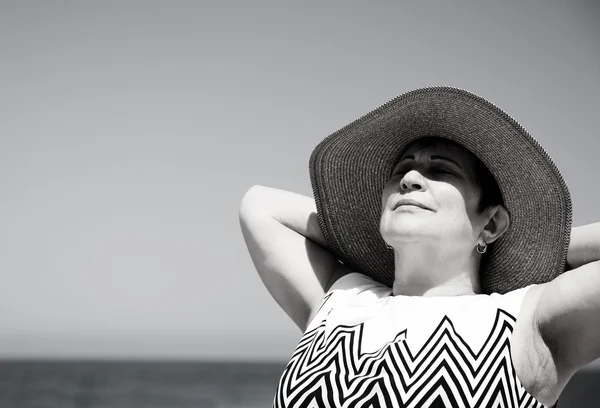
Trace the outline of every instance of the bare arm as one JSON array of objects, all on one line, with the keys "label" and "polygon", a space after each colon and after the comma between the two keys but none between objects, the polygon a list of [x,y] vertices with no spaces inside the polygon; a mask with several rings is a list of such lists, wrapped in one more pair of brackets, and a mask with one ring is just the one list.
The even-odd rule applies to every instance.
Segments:
[{"label": "bare arm", "polygon": [[600,262],[594,261],[564,273],[552,281],[545,284],[536,307],[535,316],[535,325],[539,331],[539,336],[547,346],[551,354],[559,380],[569,378],[577,371],[584,366],[600,357]]},{"label": "bare arm", "polygon": [[568,250],[567,259],[567,269],[574,269],[578,267],[591,262],[600,260],[600,223],[593,223],[573,228],[571,232],[571,238]]},{"label": "bare arm", "polygon": [[581,368],[600,356],[600,261],[600,222],[573,228],[567,256],[567,271],[550,282],[532,287],[528,292],[523,304],[515,332],[515,342],[527,346],[515,348],[515,359],[522,362],[520,372],[529,374],[524,378],[540,401],[545,400],[548,407],[556,400],[573,375]]},{"label": "bare arm", "polygon": [[320,304],[330,285],[346,271],[329,250],[318,225],[316,205],[313,198],[286,191],[262,186],[253,186],[245,194],[240,204],[239,215],[240,224],[247,247],[258,274],[274,299],[300,329],[304,331]]}]

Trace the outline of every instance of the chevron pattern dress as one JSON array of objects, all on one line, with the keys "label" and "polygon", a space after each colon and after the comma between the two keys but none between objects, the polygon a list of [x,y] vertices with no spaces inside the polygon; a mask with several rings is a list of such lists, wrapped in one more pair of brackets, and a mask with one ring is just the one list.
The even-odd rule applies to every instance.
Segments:
[{"label": "chevron pattern dress", "polygon": [[541,408],[545,407],[525,390],[517,377],[512,363],[510,341],[520,306],[527,287],[505,294],[434,297],[404,296],[391,296],[390,289],[361,274],[352,273],[337,281],[326,296],[319,310],[305,332],[281,377],[273,403],[274,408],[358,407],[439,408]]}]

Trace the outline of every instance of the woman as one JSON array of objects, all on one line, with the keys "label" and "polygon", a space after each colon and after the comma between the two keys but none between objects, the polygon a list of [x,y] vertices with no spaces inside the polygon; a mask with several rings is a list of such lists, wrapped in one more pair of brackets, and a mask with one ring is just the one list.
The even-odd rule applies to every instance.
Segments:
[{"label": "woman", "polygon": [[240,207],[240,223],[252,260],[271,295],[304,333],[281,378],[273,406],[282,407],[554,407],[561,392],[575,371],[600,356],[600,269],[596,261],[600,238],[596,225],[576,229],[570,240],[571,204],[569,193],[560,173],[542,148],[510,117],[485,100],[467,92],[451,88],[426,88],[403,94],[328,137],[312,152],[310,167],[315,200],[289,192],[257,186],[246,192]]}]

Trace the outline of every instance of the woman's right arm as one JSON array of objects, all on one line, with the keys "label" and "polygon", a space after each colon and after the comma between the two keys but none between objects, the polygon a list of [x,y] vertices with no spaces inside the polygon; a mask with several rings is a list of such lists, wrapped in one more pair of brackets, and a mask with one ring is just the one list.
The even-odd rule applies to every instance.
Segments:
[{"label": "woman's right arm", "polygon": [[346,269],[328,249],[317,220],[317,211],[314,199],[298,194],[282,190],[261,186],[253,186],[245,194],[239,207],[239,219],[243,235],[252,260],[259,275],[272,297],[303,332],[320,305],[326,292],[335,280],[347,273]]}]

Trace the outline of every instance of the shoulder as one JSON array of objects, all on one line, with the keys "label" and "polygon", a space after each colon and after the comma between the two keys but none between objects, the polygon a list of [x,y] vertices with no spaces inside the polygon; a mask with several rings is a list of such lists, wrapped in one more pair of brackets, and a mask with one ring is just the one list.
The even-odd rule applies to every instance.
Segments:
[{"label": "shoulder", "polygon": [[351,298],[355,301],[360,298],[370,297],[374,295],[378,297],[382,295],[387,295],[391,294],[391,288],[377,281],[370,277],[359,272],[355,272],[345,268],[343,275],[337,277],[331,284],[326,293],[326,295],[334,296],[339,299],[343,297],[343,298],[347,299]]},{"label": "shoulder", "polygon": [[334,308],[340,309],[351,305],[354,307],[362,305],[367,305],[375,301],[391,294],[391,289],[385,285],[364,274],[345,269],[344,273],[334,279],[327,291],[320,306],[314,312],[309,320],[307,331],[321,323]]}]

